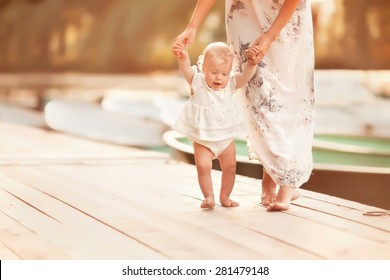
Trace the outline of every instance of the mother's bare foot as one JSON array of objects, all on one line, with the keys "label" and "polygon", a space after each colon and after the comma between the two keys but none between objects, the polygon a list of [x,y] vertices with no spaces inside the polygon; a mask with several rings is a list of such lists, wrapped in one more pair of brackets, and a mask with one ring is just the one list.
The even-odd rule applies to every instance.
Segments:
[{"label": "mother's bare foot", "polygon": [[276,195],[276,185],[275,183],[269,174],[264,170],[263,169],[262,187],[261,204],[266,207],[268,206],[275,201]]},{"label": "mother's bare foot", "polygon": [[293,193],[291,199],[291,201],[293,201],[299,198],[300,196],[300,191],[299,193],[298,189],[293,189]]},{"label": "mother's bare foot", "polygon": [[282,186],[279,190],[277,195],[275,201],[272,203],[267,207],[267,211],[285,211],[289,209],[291,201],[296,200],[300,195],[297,189]]},{"label": "mother's bare foot", "polygon": [[270,181],[266,182],[263,181],[262,183],[262,187],[261,204],[264,206],[268,206],[275,201],[276,195],[276,185],[273,181],[269,182]]},{"label": "mother's bare foot", "polygon": [[263,187],[262,190],[261,200],[261,204],[264,206],[268,206],[275,201],[276,195],[275,190],[271,191],[268,190]]}]

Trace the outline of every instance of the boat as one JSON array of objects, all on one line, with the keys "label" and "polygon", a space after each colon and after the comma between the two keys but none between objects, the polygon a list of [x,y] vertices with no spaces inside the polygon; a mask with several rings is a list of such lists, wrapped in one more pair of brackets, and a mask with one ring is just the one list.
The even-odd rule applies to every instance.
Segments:
[{"label": "boat", "polygon": [[[307,183],[302,186],[302,188],[319,192],[387,209],[390,204],[390,143],[388,139],[384,138],[378,138],[357,136],[337,135],[314,135],[313,154],[314,167],[312,175]],[[164,133],[163,138],[164,142],[171,148],[171,154],[175,159],[194,164],[193,148],[191,142],[183,135],[175,131],[170,130]],[[245,139],[235,139],[237,154],[237,174],[243,175],[255,178],[262,178],[261,164],[257,161],[248,159],[246,144]],[[218,160],[213,160],[213,169],[220,169]]]},{"label": "boat", "polygon": [[164,144],[160,136],[165,130],[165,125],[150,119],[132,117],[128,115],[118,112],[111,112],[107,111],[98,104],[80,101],[56,99],[48,102],[44,110],[44,114],[45,120],[49,128],[66,133],[100,141],[121,145],[141,147],[154,147]]},{"label": "boat", "polygon": [[7,102],[1,103],[0,101],[0,121],[20,125],[33,127],[46,129],[47,127],[46,123],[44,119],[43,113],[33,109],[24,107]]}]

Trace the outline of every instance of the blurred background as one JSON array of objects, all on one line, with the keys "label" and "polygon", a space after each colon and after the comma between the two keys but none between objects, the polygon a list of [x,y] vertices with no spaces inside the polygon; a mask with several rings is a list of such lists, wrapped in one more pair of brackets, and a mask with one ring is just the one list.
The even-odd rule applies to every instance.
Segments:
[{"label": "blurred background", "polygon": [[[15,122],[15,117],[9,117],[3,110],[9,110],[11,105],[40,110],[52,99],[62,98],[100,102],[114,91],[132,91],[134,98],[147,95],[145,90],[152,90],[169,95],[186,96],[187,87],[178,71],[176,59],[171,53],[171,45],[176,36],[183,31],[193,11],[196,1],[166,0],[162,1],[148,0],[0,0],[0,109],[1,117]],[[389,106],[390,82],[390,0],[312,0],[312,7],[315,42],[317,104],[322,110],[317,118],[317,127],[321,132],[340,133],[347,127],[349,133],[390,137],[390,110],[382,109]],[[193,62],[208,42],[225,39],[224,14],[224,1],[218,0],[206,19],[189,51]],[[349,111],[344,110],[349,105]],[[23,117],[18,115],[21,122]]]},{"label": "blurred background", "polygon": [[[68,71],[98,73],[142,73],[159,70],[168,71],[176,69],[176,62],[170,51],[172,41],[184,28],[190,17],[196,1],[166,0],[162,1],[148,0],[0,0],[0,72],[63,72]],[[313,9],[315,33],[316,65],[317,69],[390,69],[390,0],[313,0]],[[196,43],[192,48],[194,54],[198,53],[208,41],[225,40],[224,23],[224,1],[217,1],[216,5],[203,26]]]},{"label": "blurred background", "polygon": [[[135,146],[167,152],[171,149],[161,135],[168,130],[187,98],[188,88],[178,69],[176,59],[171,53],[171,45],[176,36],[185,29],[197,0],[0,0],[0,121],[58,131],[121,145]],[[366,203],[378,202],[383,192],[389,193],[390,170],[390,0],[312,0],[316,67],[315,79],[316,97],[316,109],[314,157],[315,163],[336,165],[358,166],[359,170],[377,170],[369,175],[338,177],[333,173],[327,173],[322,177],[317,173],[312,184],[321,187],[326,185],[327,193],[340,195],[339,182],[343,180],[352,186],[360,184],[363,197],[367,197],[366,186],[377,187],[373,198]],[[199,31],[197,38],[189,50],[193,62],[207,43],[218,40],[225,40],[224,13],[224,1],[218,0]],[[355,187],[347,198],[354,199]],[[6,136],[6,131],[0,131],[1,138]],[[331,167],[327,171],[341,168]],[[390,202],[386,200],[380,206]]]}]

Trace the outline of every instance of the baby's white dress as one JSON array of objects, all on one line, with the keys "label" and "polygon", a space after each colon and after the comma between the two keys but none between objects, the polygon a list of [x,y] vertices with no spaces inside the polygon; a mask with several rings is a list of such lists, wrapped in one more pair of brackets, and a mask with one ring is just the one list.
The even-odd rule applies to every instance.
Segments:
[{"label": "baby's white dress", "polygon": [[209,87],[204,80],[202,72],[195,66],[193,66],[194,71],[194,75],[191,86],[191,93],[189,99],[183,108],[177,120],[172,128],[187,136],[192,141],[202,140],[209,141],[219,141],[237,137],[241,132],[239,106],[233,96],[235,90],[236,84],[234,76],[230,77],[229,81],[226,87],[220,90],[214,90]]},{"label": "baby's white dress", "polygon": [[[314,122],[314,56],[311,5],[310,0],[302,0],[290,19],[271,46],[260,63],[256,73],[240,96],[241,108],[248,133],[250,158],[259,160],[267,172],[278,185],[296,188],[308,180],[313,168],[312,145]],[[269,29],[284,4],[284,0],[226,0],[226,21],[228,42],[232,45],[235,51],[236,63],[236,71],[242,72],[242,66],[246,61],[245,50],[249,48],[255,40]]]}]

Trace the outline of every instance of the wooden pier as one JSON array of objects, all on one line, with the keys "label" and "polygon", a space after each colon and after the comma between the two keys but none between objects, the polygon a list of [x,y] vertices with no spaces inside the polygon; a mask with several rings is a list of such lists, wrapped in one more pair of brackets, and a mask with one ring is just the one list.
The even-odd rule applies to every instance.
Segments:
[{"label": "wooden pier", "polygon": [[[260,194],[260,180],[237,175],[236,185],[232,197],[241,204],[236,208],[226,208],[218,206],[212,210],[201,210],[199,206],[202,198],[194,166],[173,160],[166,154],[90,141],[51,131],[29,128],[0,122],[0,259],[71,259],[75,260],[94,259],[130,259],[170,259],[174,260],[193,259],[209,260],[218,259],[365,259],[390,260],[390,216],[364,216],[363,212],[381,209],[309,191],[301,190],[302,195],[287,212],[268,212],[259,204]],[[219,193],[220,172],[213,169],[212,174],[217,198]]]}]

